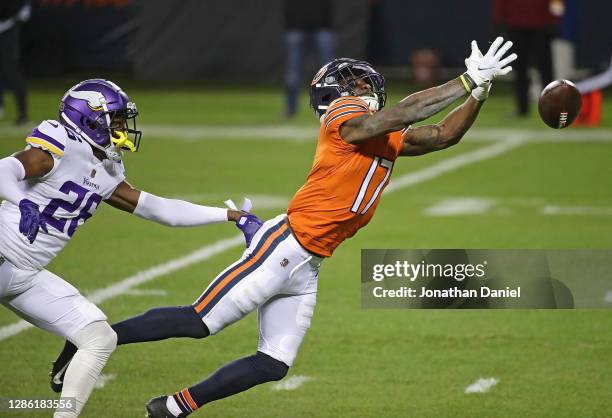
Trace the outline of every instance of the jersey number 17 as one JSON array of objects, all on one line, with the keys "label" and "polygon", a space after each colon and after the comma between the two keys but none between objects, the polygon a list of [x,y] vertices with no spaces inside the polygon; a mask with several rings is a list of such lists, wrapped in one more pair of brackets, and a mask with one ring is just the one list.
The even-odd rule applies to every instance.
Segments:
[{"label": "jersey number 17", "polygon": [[[365,214],[370,208],[373,205],[390,176],[394,162],[377,156],[373,160],[365,177],[362,182],[355,200],[351,208],[351,212]],[[371,184],[375,175],[380,168],[386,171],[379,183]],[[372,187],[375,187],[366,205],[360,210],[365,197],[369,195]]]}]

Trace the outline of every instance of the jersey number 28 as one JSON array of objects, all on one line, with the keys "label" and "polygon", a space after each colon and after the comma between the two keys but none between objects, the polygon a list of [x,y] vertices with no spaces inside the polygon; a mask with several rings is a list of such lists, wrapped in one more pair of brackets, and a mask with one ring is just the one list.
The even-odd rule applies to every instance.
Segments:
[{"label": "jersey number 28", "polygon": [[[91,210],[94,204],[96,208],[102,200],[101,196],[71,181],[67,181],[61,186],[60,191],[68,196],[72,194],[76,195],[76,199],[72,202],[60,199],[54,198],[50,202],[42,212],[46,219],[47,224],[62,232],[64,232],[71,238],[78,227],[78,226],[92,216]],[[71,219],[65,218],[55,218],[53,216],[59,207],[70,213],[79,212],[77,216]],[[66,229],[66,223],[70,220],[67,230]]]}]

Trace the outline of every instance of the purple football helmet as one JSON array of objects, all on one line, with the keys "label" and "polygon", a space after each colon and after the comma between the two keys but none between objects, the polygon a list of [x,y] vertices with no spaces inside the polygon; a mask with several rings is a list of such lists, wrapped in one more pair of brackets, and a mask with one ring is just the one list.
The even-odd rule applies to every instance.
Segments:
[{"label": "purple football helmet", "polygon": [[[122,89],[111,81],[100,79],[90,79],[81,82],[69,89],[61,100],[59,113],[61,124],[75,131],[94,147],[108,153],[114,143],[112,139],[114,131],[122,131],[132,136],[129,141],[132,146],[122,148],[134,151],[138,149],[142,132],[136,129],[136,117],[138,113],[136,106]],[[132,128],[128,126],[129,121],[132,121]],[[117,125],[119,120],[124,126]]]}]

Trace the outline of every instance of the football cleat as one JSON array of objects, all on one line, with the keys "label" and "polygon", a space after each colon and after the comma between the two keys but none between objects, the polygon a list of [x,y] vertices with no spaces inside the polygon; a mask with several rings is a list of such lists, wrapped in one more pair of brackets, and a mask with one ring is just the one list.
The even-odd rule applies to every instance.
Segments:
[{"label": "football cleat", "polygon": [[50,373],[50,385],[52,390],[57,393],[61,393],[63,388],[64,379],[66,371],[73,357],[77,350],[76,346],[70,345],[70,348],[64,349],[60,355],[52,365],[52,369]]},{"label": "football cleat", "polygon": [[176,416],[171,413],[166,406],[168,396],[164,395],[152,399],[146,404],[147,418],[185,418],[189,414],[183,413],[179,414],[181,415]]}]

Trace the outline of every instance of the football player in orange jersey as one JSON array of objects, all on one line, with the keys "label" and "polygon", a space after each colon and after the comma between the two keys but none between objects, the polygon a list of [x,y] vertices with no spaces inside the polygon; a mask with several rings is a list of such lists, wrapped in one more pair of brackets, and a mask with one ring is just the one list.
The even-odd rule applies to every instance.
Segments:
[{"label": "football player in orange jersey", "polygon": [[[314,164],[306,182],[298,191],[289,205],[288,212],[264,223],[241,258],[218,275],[191,307],[175,307],[157,308],[114,325],[119,345],[177,337],[202,338],[216,333],[257,309],[260,335],[257,353],[223,366],[202,382],[178,391],[173,395],[154,398],[146,405],[148,416],[153,418],[185,417],[203,405],[248,389],[261,383],[282,379],[294,361],[311,320],[315,306],[319,266],[325,257],[329,257],[340,243],[353,235],[371,219],[398,156],[415,156],[447,148],[457,143],[473,123],[488,94],[493,78],[512,71],[508,64],[516,59],[516,54],[505,55],[513,44],[497,37],[484,57],[473,40],[471,56],[466,60],[467,72],[440,86],[412,94],[391,108],[383,109],[386,99],[384,80],[367,62],[344,58],[331,61],[316,74],[311,86],[311,104],[321,123]],[[411,128],[410,124],[431,117],[464,95],[469,95],[466,101],[451,112],[438,124]],[[177,322],[174,311],[189,308],[195,320]]]}]

